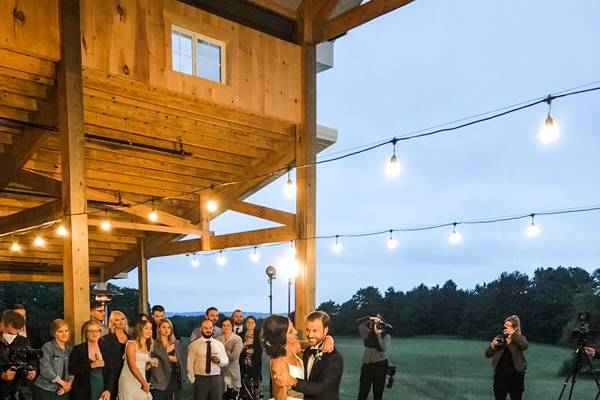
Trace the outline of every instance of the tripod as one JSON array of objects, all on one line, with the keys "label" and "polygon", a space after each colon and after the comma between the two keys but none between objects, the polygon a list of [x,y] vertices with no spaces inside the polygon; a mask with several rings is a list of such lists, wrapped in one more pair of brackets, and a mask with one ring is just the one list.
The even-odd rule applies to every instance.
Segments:
[{"label": "tripod", "polygon": [[568,396],[568,400],[572,399],[574,387],[576,383],[577,376],[580,371],[583,361],[585,361],[590,369],[594,381],[598,390],[594,400],[598,400],[600,396],[600,383],[589,358],[586,354],[583,340],[578,340],[577,344],[577,348],[575,352],[575,356],[568,375],[563,384],[563,387],[557,400],[561,400],[570,381],[570,387]]}]

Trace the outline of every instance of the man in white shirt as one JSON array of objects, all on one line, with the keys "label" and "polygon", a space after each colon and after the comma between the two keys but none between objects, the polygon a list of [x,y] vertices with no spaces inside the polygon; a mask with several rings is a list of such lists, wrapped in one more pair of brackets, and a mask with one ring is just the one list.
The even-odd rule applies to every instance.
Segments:
[{"label": "man in white shirt", "polygon": [[233,333],[237,334],[238,336],[242,334],[244,328],[243,324],[244,320],[243,312],[241,310],[237,309],[232,312],[231,318],[233,325]]},{"label": "man in white shirt", "polygon": [[221,373],[221,368],[228,365],[229,359],[225,350],[223,343],[213,338],[213,323],[207,319],[202,322],[200,327],[201,331],[201,337],[189,344],[188,351],[187,367],[189,380],[194,386],[194,400],[221,400],[223,395],[224,389],[223,379]]}]

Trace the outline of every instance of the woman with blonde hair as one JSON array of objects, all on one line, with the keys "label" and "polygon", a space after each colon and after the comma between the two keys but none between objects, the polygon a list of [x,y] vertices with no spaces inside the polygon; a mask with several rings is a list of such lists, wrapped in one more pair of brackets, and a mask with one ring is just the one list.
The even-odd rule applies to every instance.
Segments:
[{"label": "woman with blonde hair", "polygon": [[107,351],[108,362],[113,366],[112,371],[114,375],[113,379],[114,385],[111,391],[111,399],[116,400],[118,396],[118,382],[124,363],[125,346],[128,340],[130,340],[128,321],[124,313],[120,311],[112,311],[109,318],[109,333],[103,336],[100,342]]},{"label": "woman with blonde hair", "polygon": [[66,321],[62,319],[55,319],[51,324],[51,333],[54,339],[46,343],[41,348],[43,355],[39,362],[40,369],[40,373],[35,381],[33,394],[36,400],[60,400],[68,399],[72,387],[73,377],[69,372],[69,356],[73,347],[68,343],[70,334],[69,327]]},{"label": "woman with blonde hair", "polygon": [[493,385],[494,395],[496,400],[506,400],[509,394],[511,400],[521,400],[524,389],[525,372],[527,367],[527,363],[524,354],[528,347],[528,343],[526,337],[522,334],[520,318],[516,315],[511,315],[505,319],[504,323],[503,334],[497,336],[492,340],[485,353],[487,358],[492,358],[492,362],[494,369],[494,380]]},{"label": "woman with blonde hair", "polygon": [[119,380],[119,400],[148,400],[153,398],[150,392],[150,384],[146,379],[146,373],[149,369],[158,365],[156,362],[151,360],[152,336],[152,324],[147,321],[145,322],[140,322],[136,327],[134,339],[127,342],[125,349],[125,362]]},{"label": "woman with blonde hair", "polygon": [[150,380],[152,387],[152,395],[154,400],[179,400],[182,383],[182,378],[187,373],[182,369],[186,364],[182,357],[183,353],[181,347],[180,341],[175,338],[173,325],[169,319],[162,319],[157,326],[157,337],[152,352],[152,356],[158,358],[158,366],[152,369],[150,375]]},{"label": "woman with blonde hair", "polygon": [[84,342],[75,346],[72,351],[69,360],[69,370],[74,376],[71,398],[78,400],[110,400],[110,391],[114,384],[112,381],[114,375],[112,372],[112,365],[105,361],[108,356],[107,351],[103,349],[99,342],[102,335],[102,325],[99,321],[93,320],[89,320],[84,323],[82,327],[82,335]]}]

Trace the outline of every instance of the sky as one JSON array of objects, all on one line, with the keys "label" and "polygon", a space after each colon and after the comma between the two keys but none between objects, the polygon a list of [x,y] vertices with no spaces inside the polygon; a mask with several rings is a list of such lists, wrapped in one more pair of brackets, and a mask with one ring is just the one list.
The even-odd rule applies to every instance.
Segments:
[{"label": "sky", "polygon": [[[318,75],[318,123],[338,130],[338,142],[322,153],[320,157],[540,97],[600,80],[600,26],[592,16],[600,16],[600,1],[496,0],[419,0],[355,29],[335,42],[334,68]],[[391,145],[317,168],[317,233],[323,235],[355,233],[594,205],[600,205],[600,91],[554,101],[551,115],[561,128],[561,139],[552,146],[542,146],[536,136],[548,112],[545,104],[458,131],[399,143],[396,152],[405,169],[397,180],[388,180],[382,171],[392,152]],[[354,239],[342,238],[343,252],[333,255],[330,240],[319,240],[317,258],[317,304],[329,300],[345,302],[361,287],[376,286],[383,292],[389,287],[405,291],[424,283],[431,287],[452,279],[464,290],[494,279],[504,271],[517,270],[530,275],[539,267],[581,267],[591,272],[600,266],[600,212],[535,218],[542,235],[533,239],[524,237],[527,220],[472,226],[458,226],[464,242],[454,247],[448,243],[449,228],[420,232],[394,234],[400,245],[393,252],[386,248],[387,235]],[[215,256],[199,256],[200,267],[192,268],[186,255],[149,260],[149,294],[151,304],[161,303],[171,312],[199,311],[213,305],[222,310],[268,311],[266,265],[279,265],[286,254],[289,244],[259,249],[261,261],[253,265],[248,251],[226,252],[227,265],[218,268]],[[269,223],[229,211],[214,221],[211,227],[217,234],[268,227]],[[293,212],[294,203],[283,196],[283,178],[249,197],[248,201]],[[281,277],[273,282],[274,312],[287,311],[287,281]],[[137,288],[137,270],[131,271],[128,278],[114,283]]]}]

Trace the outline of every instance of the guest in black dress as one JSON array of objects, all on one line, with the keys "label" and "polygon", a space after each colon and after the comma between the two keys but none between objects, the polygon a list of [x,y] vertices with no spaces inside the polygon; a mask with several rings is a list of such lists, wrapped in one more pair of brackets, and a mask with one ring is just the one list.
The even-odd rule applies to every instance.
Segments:
[{"label": "guest in black dress", "polygon": [[111,400],[116,400],[118,395],[118,382],[124,363],[124,358],[125,346],[128,340],[130,340],[128,321],[125,315],[119,311],[114,311],[110,313],[109,324],[109,333],[102,337],[100,344],[107,354],[107,362],[111,364],[112,368],[113,376],[112,382],[115,384],[111,390]]},{"label": "guest in black dress", "polygon": [[71,399],[75,400],[110,400],[111,390],[115,385],[113,381],[114,377],[111,364],[108,361],[109,355],[107,351],[102,349],[99,342],[101,337],[102,325],[99,321],[91,320],[85,322],[82,328],[82,337],[84,337],[84,342],[75,346],[72,351],[69,360],[69,367],[70,373],[74,375],[74,380],[71,391]]},{"label": "guest in black dress", "polygon": [[254,400],[263,398],[262,387],[262,347],[260,341],[260,336],[255,317],[249,315],[244,322],[244,330],[241,334],[244,347],[240,356],[240,368],[242,383],[242,387],[239,393],[240,399],[245,400]]}]

